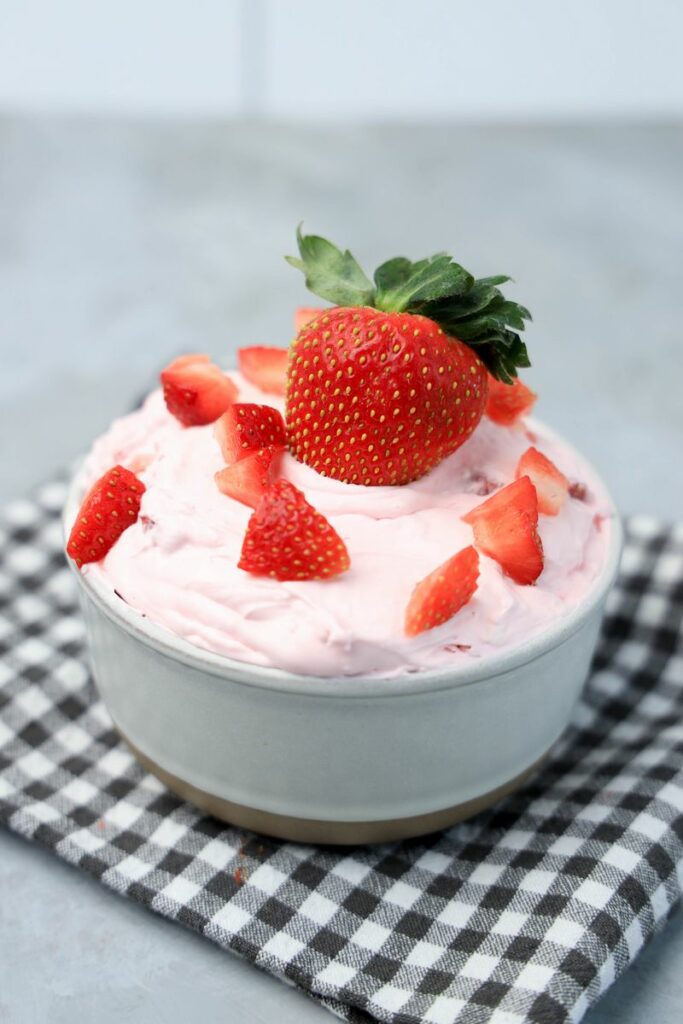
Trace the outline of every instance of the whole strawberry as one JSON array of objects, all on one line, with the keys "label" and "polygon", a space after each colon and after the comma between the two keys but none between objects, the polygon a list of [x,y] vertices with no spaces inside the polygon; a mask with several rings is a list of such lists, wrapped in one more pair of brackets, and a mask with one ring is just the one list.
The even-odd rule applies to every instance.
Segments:
[{"label": "whole strawberry", "polygon": [[487,372],[509,384],[515,379],[518,366],[529,366],[525,345],[511,327],[522,330],[529,311],[503,297],[497,286],[509,278],[497,277],[476,280],[445,253],[414,263],[399,256],[376,269],[373,285],[350,253],[341,251],[323,238],[298,234],[300,257],[287,259],[305,273],[307,286],[315,293],[337,305],[322,311],[302,328],[294,342],[288,368],[286,416],[289,448],[294,456],[323,475],[361,485],[401,485],[423,476],[466,441],[480,420],[487,402]]}]

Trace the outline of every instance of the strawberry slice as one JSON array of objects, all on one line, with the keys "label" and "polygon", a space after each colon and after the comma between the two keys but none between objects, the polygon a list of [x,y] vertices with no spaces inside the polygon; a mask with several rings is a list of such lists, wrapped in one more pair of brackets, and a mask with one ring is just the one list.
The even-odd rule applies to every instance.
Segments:
[{"label": "strawberry slice", "polygon": [[485,410],[485,414],[497,424],[508,426],[512,425],[522,416],[527,414],[535,403],[537,396],[517,377],[511,386],[488,375],[488,398]]},{"label": "strawberry slice", "polygon": [[557,515],[561,509],[569,493],[569,481],[550,459],[532,446],[524,452],[518,463],[515,476],[519,478],[525,475],[529,477],[537,492],[538,506],[539,512],[551,516]]},{"label": "strawberry slice", "polygon": [[261,346],[256,346],[238,349],[239,369],[247,380],[268,394],[284,395],[286,388],[286,378],[289,353],[289,349]]},{"label": "strawberry slice", "polygon": [[300,307],[296,309],[294,319],[295,334],[298,335],[302,328],[314,320],[320,315],[326,311],[322,308],[318,307]]},{"label": "strawberry slice", "polygon": [[542,543],[537,531],[538,515],[538,501],[535,488],[527,475],[522,477],[503,488],[462,518],[472,526],[477,547],[500,564],[503,572],[519,584],[532,584],[542,572],[544,562]]},{"label": "strawberry slice", "polygon": [[168,409],[185,427],[204,425],[215,421],[237,397],[237,390],[233,382],[205,355],[190,354],[180,357],[167,366],[161,373],[161,380],[165,401]]},{"label": "strawberry slice", "polygon": [[479,573],[479,555],[473,546],[468,546],[444,563],[418,583],[414,589],[406,610],[404,631],[407,636],[414,636],[438,626],[450,619],[465,605],[469,602],[476,590]]},{"label": "strawberry slice", "polygon": [[229,407],[216,423],[214,433],[226,462],[233,463],[260,449],[271,447],[277,449],[286,447],[286,437],[284,421],[279,411],[269,406],[250,403],[235,403]]},{"label": "strawberry slice", "polygon": [[238,567],[255,575],[265,575],[282,580],[319,580],[326,579],[346,571],[351,564],[345,544],[324,516],[307,502],[302,492],[287,480],[281,479],[267,487],[248,523]]},{"label": "strawberry slice", "polygon": [[219,490],[224,494],[237,500],[248,506],[255,508],[268,485],[272,463],[278,451],[271,447],[257,450],[215,474],[215,480]]},{"label": "strawberry slice", "polygon": [[84,563],[100,561],[113,546],[123,532],[137,520],[142,496],[146,486],[129,470],[120,465],[115,465],[94,484],[83,501],[69,536],[66,551],[80,569]]}]

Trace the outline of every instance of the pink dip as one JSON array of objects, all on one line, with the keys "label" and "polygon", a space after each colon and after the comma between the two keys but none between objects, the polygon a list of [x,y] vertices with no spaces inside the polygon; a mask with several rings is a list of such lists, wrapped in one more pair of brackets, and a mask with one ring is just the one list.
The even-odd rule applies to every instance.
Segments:
[{"label": "pink dip", "polygon": [[[352,565],[348,572],[330,581],[285,582],[253,576],[236,567],[251,509],[218,492],[213,474],[225,465],[211,427],[183,428],[166,409],[160,390],[153,392],[140,410],[117,420],[95,444],[84,465],[87,486],[117,462],[137,472],[146,485],[139,520],[126,531],[101,563],[86,565],[83,573],[106,584],[153,622],[200,646],[242,661],[313,675],[397,674],[461,663],[520,645],[563,617],[583,599],[604,564],[613,510],[589,468],[576,453],[534,420],[509,429],[484,418],[468,442],[427,476],[407,486],[390,488],[360,486],[331,481],[285,455],[280,469],[330,521],[347,545]],[[483,500],[486,485],[511,483],[519,456],[533,443],[571,479],[587,485],[587,499],[568,498],[558,517],[539,516],[539,531],[545,551],[545,568],[535,586],[519,586],[504,575],[496,562],[482,555],[478,590],[471,602],[446,624],[408,640],[403,634],[404,611],[415,583],[473,540],[471,529],[460,517]],[[265,395],[235,373],[230,375],[239,387],[239,399],[283,407],[283,402]]]}]

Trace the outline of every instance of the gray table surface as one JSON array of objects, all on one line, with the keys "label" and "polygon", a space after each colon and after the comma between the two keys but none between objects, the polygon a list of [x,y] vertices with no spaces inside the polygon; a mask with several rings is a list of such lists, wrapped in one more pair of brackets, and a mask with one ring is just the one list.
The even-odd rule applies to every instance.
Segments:
[{"label": "gray table surface", "polygon": [[[682,125],[464,128],[441,125],[323,128],[210,122],[195,124],[4,118],[0,118],[0,501],[20,494],[77,455],[132,399],[171,355],[187,350],[206,351],[225,362],[238,345],[289,341],[292,308],[309,300],[298,277],[279,257],[290,251],[297,221],[348,246],[368,264],[399,252],[418,257],[447,247],[476,273],[510,272],[518,283],[514,292],[536,315],[528,337],[535,366],[526,377],[540,394],[538,414],[573,439],[603,472],[622,511],[680,519],[683,489],[682,345],[677,312],[683,285],[683,134]],[[0,1019],[8,1024],[85,1021],[238,1021],[242,1024],[320,1024],[331,1017],[304,997],[191,934],[110,893],[40,849],[4,832],[0,834]],[[673,1024],[679,1020],[683,988],[683,917],[679,914],[585,1020],[590,1024]]]}]

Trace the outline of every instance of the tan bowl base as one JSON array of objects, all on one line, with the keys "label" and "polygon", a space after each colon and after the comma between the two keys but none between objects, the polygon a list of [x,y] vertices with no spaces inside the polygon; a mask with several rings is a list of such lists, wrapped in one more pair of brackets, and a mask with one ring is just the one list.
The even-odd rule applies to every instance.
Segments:
[{"label": "tan bowl base", "polygon": [[122,732],[122,737],[142,766],[155,775],[173,792],[220,820],[256,832],[295,842],[330,845],[355,845],[393,841],[432,833],[476,815],[519,788],[534,774],[546,758],[545,754],[524,771],[500,786],[478,797],[435,812],[403,818],[372,821],[333,821],[299,818],[260,810],[226,800],[196,787],[163,769],[138,749]]}]

